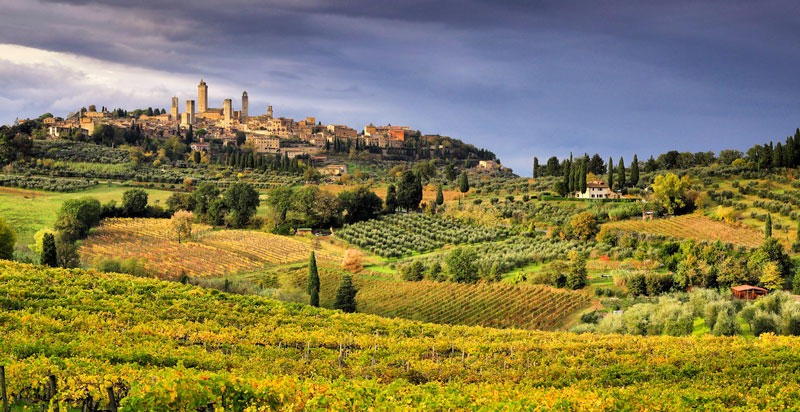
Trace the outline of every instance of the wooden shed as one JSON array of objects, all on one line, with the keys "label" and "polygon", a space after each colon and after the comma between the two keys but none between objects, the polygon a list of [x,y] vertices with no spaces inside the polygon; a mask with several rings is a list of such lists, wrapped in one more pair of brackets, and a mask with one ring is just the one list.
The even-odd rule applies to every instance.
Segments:
[{"label": "wooden shed", "polygon": [[752,300],[767,294],[768,292],[766,289],[759,287],[748,285],[733,286],[731,289],[735,298],[747,300]]}]

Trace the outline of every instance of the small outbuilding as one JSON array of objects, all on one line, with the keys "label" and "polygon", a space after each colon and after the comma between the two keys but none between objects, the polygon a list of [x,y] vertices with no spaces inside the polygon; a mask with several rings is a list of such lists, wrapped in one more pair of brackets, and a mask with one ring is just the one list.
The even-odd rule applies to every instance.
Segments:
[{"label": "small outbuilding", "polygon": [[748,285],[733,286],[731,289],[735,298],[747,300],[753,300],[768,293],[766,289],[759,287]]}]

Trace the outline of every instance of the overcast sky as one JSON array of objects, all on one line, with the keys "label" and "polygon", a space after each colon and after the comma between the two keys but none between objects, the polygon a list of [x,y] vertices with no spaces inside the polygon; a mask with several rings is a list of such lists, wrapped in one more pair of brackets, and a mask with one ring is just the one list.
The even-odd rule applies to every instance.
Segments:
[{"label": "overcast sky", "polygon": [[83,106],[169,108],[171,96],[196,99],[196,87],[201,77],[209,84],[209,107],[221,107],[224,98],[232,98],[238,110],[242,90],[250,94],[250,114],[262,114],[271,103],[276,115],[297,118],[315,116],[324,123],[344,123],[360,130],[368,123],[406,125],[424,132],[453,136],[493,151],[520,175],[530,175],[531,158],[598,152],[605,157],[645,158],[671,149],[699,151],[749,147],[756,143],[783,139],[800,125],[800,1],[537,1],[447,0],[431,1],[321,0],[267,1],[260,0],[188,1],[0,0],[0,124],[49,112],[61,117]]}]

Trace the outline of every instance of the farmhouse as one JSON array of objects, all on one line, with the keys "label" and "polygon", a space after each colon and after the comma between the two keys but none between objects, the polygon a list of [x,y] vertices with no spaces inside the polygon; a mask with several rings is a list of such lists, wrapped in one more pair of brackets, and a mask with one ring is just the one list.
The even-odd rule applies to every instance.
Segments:
[{"label": "farmhouse", "polygon": [[731,288],[734,296],[739,299],[750,300],[756,299],[760,296],[766,295],[768,292],[766,289],[754,286],[748,285],[741,285],[739,286],[735,286]]},{"label": "farmhouse", "polygon": [[347,169],[346,165],[335,164],[333,165],[328,165],[320,169],[320,171],[323,175],[334,176],[339,176],[343,174],[347,173]]},{"label": "farmhouse", "polygon": [[582,193],[577,191],[574,196],[578,198],[591,199],[619,198],[620,195],[610,190],[608,185],[601,181],[593,181],[591,182],[587,182],[586,187],[586,191]]}]

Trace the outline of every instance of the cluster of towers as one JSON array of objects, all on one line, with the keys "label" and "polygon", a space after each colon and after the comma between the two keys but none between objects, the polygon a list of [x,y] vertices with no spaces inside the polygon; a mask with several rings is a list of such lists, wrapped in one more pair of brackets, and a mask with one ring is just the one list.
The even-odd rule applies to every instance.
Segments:
[{"label": "cluster of towers", "polygon": [[[230,125],[235,116],[231,99],[224,100],[222,109],[208,108],[208,85],[201,79],[198,88],[197,111],[195,111],[195,100],[186,100],[186,106],[184,114],[179,112],[179,97],[172,97],[171,110],[171,116],[173,120],[179,120],[183,124],[194,124],[198,117],[211,120],[221,120]],[[243,123],[247,122],[249,109],[247,92],[245,91],[242,96],[241,110],[238,117],[239,121]],[[271,118],[271,106],[268,107],[268,114]]]}]

